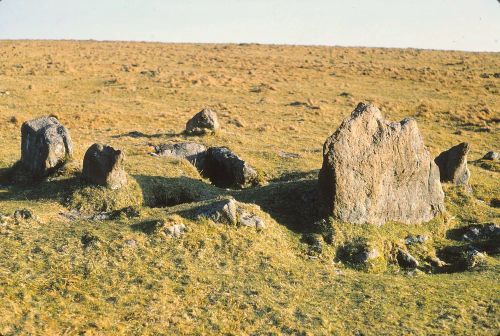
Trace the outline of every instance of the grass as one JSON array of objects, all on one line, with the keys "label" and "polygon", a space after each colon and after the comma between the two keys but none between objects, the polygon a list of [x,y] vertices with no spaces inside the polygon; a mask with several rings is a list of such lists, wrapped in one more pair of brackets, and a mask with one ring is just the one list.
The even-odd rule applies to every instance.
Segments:
[{"label": "grass", "polygon": [[[441,270],[432,265],[433,256],[456,258],[471,245],[451,234],[471,225],[500,224],[498,163],[478,159],[500,143],[497,78],[482,78],[481,73],[494,73],[500,66],[500,54],[388,49],[245,45],[203,45],[53,41],[0,41],[0,92],[9,91],[10,95],[0,94],[0,213],[11,216],[18,209],[30,209],[36,218],[27,220],[6,219],[0,230],[0,335],[36,334],[149,335],[193,334],[306,335],[438,334],[495,335],[499,328],[499,259],[495,253],[487,252],[486,263],[480,267]],[[469,155],[472,191],[445,184],[447,214],[423,225],[387,224],[383,226],[351,225],[328,219],[323,222],[317,207],[316,184],[323,142],[360,101],[374,101],[390,120],[397,120],[413,115],[433,156],[464,140],[473,145]],[[45,182],[7,186],[7,171],[19,158],[20,126],[23,121],[48,114],[55,114],[71,133],[76,153],[65,171]],[[188,162],[150,156],[152,145],[170,141],[196,141],[209,146],[227,146],[257,169],[269,184],[243,190],[225,190],[210,185]],[[85,150],[96,141],[122,149],[132,185],[117,194],[82,185],[78,178]],[[207,220],[194,221],[187,213],[197,206],[228,195],[259,208],[250,207],[267,223],[263,230],[214,224]],[[216,135],[188,136],[182,133],[187,120],[206,105],[217,111],[222,128]],[[347,262],[340,252],[354,246],[355,241],[381,251],[376,263],[367,268]],[[111,220],[93,220],[63,216],[75,207],[89,212],[113,210],[135,204],[138,218],[122,212]],[[396,250],[409,251],[421,264],[417,272],[397,267]],[[172,238],[155,229],[155,223],[185,224],[188,230],[181,238]],[[408,235],[424,235],[430,238],[423,244],[408,246],[403,242]]]}]

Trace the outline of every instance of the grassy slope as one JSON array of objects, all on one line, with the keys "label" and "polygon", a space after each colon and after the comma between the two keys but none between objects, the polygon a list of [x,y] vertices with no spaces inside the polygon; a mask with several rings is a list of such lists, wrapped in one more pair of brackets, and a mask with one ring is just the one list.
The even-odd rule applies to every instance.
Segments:
[{"label": "grassy slope", "polygon": [[[490,257],[490,266],[479,271],[448,274],[364,273],[333,263],[334,245],[317,259],[308,257],[306,245],[301,242],[301,232],[308,231],[314,219],[300,195],[314,187],[314,178],[321,164],[321,145],[359,101],[374,101],[389,119],[395,120],[414,115],[433,155],[459,142],[468,141],[472,144],[471,161],[500,144],[498,129],[499,110],[498,78],[481,78],[480,74],[498,72],[500,61],[499,53],[482,54],[410,50],[232,45],[178,45],[126,43],[64,42],[4,42],[0,43],[0,93],[0,115],[0,168],[10,167],[19,157],[20,123],[38,115],[55,114],[71,130],[76,152],[72,170],[80,169],[84,151],[95,141],[105,142],[126,150],[128,170],[137,179],[147,197],[154,181],[185,183],[214,195],[228,193],[198,182],[197,173],[185,163],[149,157],[150,144],[186,139],[181,133],[186,120],[205,105],[217,109],[224,129],[215,136],[188,139],[211,145],[227,145],[277,183],[252,190],[232,193],[236,198],[261,205],[268,227],[262,232],[184,221],[190,230],[183,238],[175,240],[137,230],[137,222],[167,217],[172,210],[145,207],[139,219],[98,222],[70,221],[59,215],[66,192],[75,182],[67,175],[34,187],[0,188],[0,212],[9,213],[23,207],[31,208],[39,219],[5,227],[0,232],[0,333],[123,333],[233,333],[301,333],[321,334],[361,332],[365,334],[495,334],[499,327],[498,258]],[[488,205],[493,197],[499,199],[498,168],[471,164],[474,194],[465,196],[457,189],[447,187],[448,216],[434,236],[436,244],[449,244],[443,229],[479,222],[499,222],[499,210]],[[389,226],[375,232],[387,240],[401,240],[410,232],[434,232],[431,225],[416,227]],[[98,243],[84,250],[80,239],[85,233],[98,237]],[[297,159],[280,158],[279,151],[298,153]],[[348,236],[374,229],[345,228]],[[140,72],[154,70],[154,78]],[[134,137],[126,136],[131,131],[140,132]],[[289,106],[294,102],[304,102],[302,106]],[[135,247],[126,243],[133,238]]]}]

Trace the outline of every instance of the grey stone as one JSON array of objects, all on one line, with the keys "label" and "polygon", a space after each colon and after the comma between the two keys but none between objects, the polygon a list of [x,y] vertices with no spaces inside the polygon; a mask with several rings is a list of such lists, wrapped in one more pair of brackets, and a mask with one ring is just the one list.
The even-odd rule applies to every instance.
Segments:
[{"label": "grey stone", "polygon": [[187,231],[187,227],[183,224],[178,224],[165,228],[165,234],[168,236],[175,238],[177,238],[181,236]]},{"label": "grey stone", "polygon": [[500,159],[500,153],[492,151],[490,151],[486,153],[482,159],[487,160],[496,160]]},{"label": "grey stone", "polygon": [[465,251],[463,256],[465,265],[468,269],[474,268],[478,266],[484,265],[486,263],[487,255],[472,248],[466,251]]},{"label": "grey stone", "polygon": [[440,171],[440,178],[442,182],[451,182],[458,185],[467,185],[470,176],[470,172],[467,166],[467,154],[470,150],[470,144],[463,142],[441,153],[435,160],[435,162],[438,166]]},{"label": "grey stone", "polygon": [[397,255],[397,260],[399,265],[404,268],[409,268],[413,269],[418,267],[419,263],[416,258],[415,258],[408,252],[401,249],[399,249]]},{"label": "grey stone", "polygon": [[319,183],[322,199],[329,215],[342,221],[353,223],[369,223],[381,225],[388,221],[395,221],[410,224],[414,224],[429,221],[444,210],[444,195],[439,178],[439,171],[423,141],[415,120],[406,118],[400,122],[389,122],[383,119],[381,112],[373,105],[359,104],[350,116],[344,120],[335,133],[326,140],[323,149],[323,165],[319,175]]},{"label": "grey stone", "polygon": [[206,218],[213,221],[217,223],[235,225],[237,224],[237,202],[233,198],[213,202],[215,203],[204,206],[197,210],[196,217],[199,218]]},{"label": "grey stone", "polygon": [[215,112],[207,108],[205,108],[191,118],[187,123],[185,133],[195,135],[200,135],[217,131],[220,127],[217,115]]},{"label": "grey stone", "polygon": [[258,175],[254,168],[253,168],[238,156],[225,147],[212,147],[207,150],[204,167],[202,174],[210,180],[216,186],[224,188],[243,188],[257,184]]},{"label": "grey stone", "polygon": [[48,176],[63,166],[68,161],[72,154],[72,143],[68,130],[54,117],[42,117],[23,123],[21,130],[21,164],[29,173],[34,178],[40,178]]},{"label": "grey stone", "polygon": [[405,242],[406,245],[420,244],[423,243],[428,240],[428,237],[424,235],[419,235],[415,236],[409,235],[411,236],[406,237]]},{"label": "grey stone", "polygon": [[183,142],[181,143],[176,143],[160,144],[159,146],[155,146],[155,153],[160,156],[184,159],[188,160],[192,164],[201,172],[204,168],[207,148],[204,145],[193,142]]},{"label": "grey stone", "polygon": [[82,173],[84,180],[92,184],[106,187],[115,190],[127,184],[127,175],[123,167],[124,155],[120,150],[116,150],[110,146],[98,144],[93,144],[86,152],[83,163],[83,169]]},{"label": "grey stone", "polygon": [[250,213],[247,212],[240,208],[238,208],[238,224],[242,226],[251,227],[259,229],[265,228],[265,224],[263,220],[258,216],[254,214]]}]

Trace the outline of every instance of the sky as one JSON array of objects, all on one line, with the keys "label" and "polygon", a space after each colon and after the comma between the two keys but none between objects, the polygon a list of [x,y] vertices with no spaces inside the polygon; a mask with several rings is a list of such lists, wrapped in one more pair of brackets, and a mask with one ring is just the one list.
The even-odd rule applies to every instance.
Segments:
[{"label": "sky", "polygon": [[0,0],[0,39],[77,39],[212,43],[250,43],[389,47],[479,51],[500,51],[500,0],[179,0]]}]

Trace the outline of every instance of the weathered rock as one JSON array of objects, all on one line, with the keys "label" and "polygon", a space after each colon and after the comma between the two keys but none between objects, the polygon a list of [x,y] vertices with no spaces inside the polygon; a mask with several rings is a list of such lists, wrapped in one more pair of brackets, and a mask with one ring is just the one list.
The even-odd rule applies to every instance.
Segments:
[{"label": "weathered rock", "polygon": [[247,212],[244,210],[238,207],[238,224],[242,226],[251,227],[255,228],[260,229],[264,228],[265,224],[263,220],[258,216],[252,213]]},{"label": "weathered rock", "polygon": [[21,130],[21,164],[29,173],[34,178],[39,178],[47,176],[54,172],[65,164],[72,155],[72,143],[68,130],[54,117],[42,117],[23,123]]},{"label": "weathered rock", "polygon": [[181,143],[176,143],[162,144],[158,146],[155,146],[155,153],[160,156],[177,158],[182,159],[186,159],[192,164],[200,171],[204,169],[206,153],[207,149],[204,145],[193,142],[183,142]]},{"label": "weathered rock", "polygon": [[440,172],[440,178],[442,182],[451,182],[458,185],[467,185],[470,176],[470,172],[467,166],[467,154],[470,150],[470,145],[464,142],[453,147],[448,150],[443,152],[435,159],[435,163],[438,165]]},{"label": "weathered rock", "polygon": [[492,151],[490,151],[486,153],[482,159],[485,160],[496,160],[500,159],[500,153]]},{"label": "weathered rock", "polygon": [[419,223],[428,221],[444,210],[444,195],[439,178],[439,171],[423,142],[415,120],[406,118],[400,122],[389,122],[384,120],[380,111],[372,105],[359,104],[350,116],[344,120],[338,130],[326,140],[323,150],[323,164],[319,177],[321,194],[329,214],[340,220],[352,223],[362,223],[383,224],[388,221],[394,221],[406,223]]},{"label": "weathered rock", "polygon": [[232,198],[226,199],[215,202],[206,206],[204,206],[197,210],[196,217],[199,218],[206,218],[211,220],[217,223],[235,225],[237,224],[237,202]]},{"label": "weathered rock", "polygon": [[358,237],[340,247],[337,252],[337,257],[342,261],[356,268],[360,268],[369,271],[381,271],[387,267],[387,263],[384,255],[381,251],[381,245],[362,237]]},{"label": "weathered rock", "polygon": [[98,144],[93,144],[87,151],[84,158],[82,176],[89,183],[106,187],[115,190],[120,188],[127,184],[127,174],[123,167],[124,154],[120,150],[116,150],[110,146]]},{"label": "weathered rock", "polygon": [[165,228],[165,234],[170,237],[177,238],[181,236],[187,231],[187,227],[183,224],[176,224]]},{"label": "weathered rock", "polygon": [[221,224],[239,225],[240,226],[252,227],[258,229],[262,229],[266,226],[264,220],[253,212],[252,210],[248,210],[249,206],[238,202],[233,198],[228,198],[211,203],[200,207],[194,213],[194,218],[196,219],[205,218]]},{"label": "weathered rock", "polygon": [[419,263],[416,258],[414,258],[411,254],[406,251],[399,249],[397,253],[397,260],[399,265],[404,268],[409,268],[413,269],[418,267]]},{"label": "weathered rock", "polygon": [[212,147],[207,150],[204,167],[202,174],[210,180],[216,186],[224,188],[244,188],[253,185],[257,183],[258,175],[254,169],[238,156],[227,148],[223,147]]},{"label": "weathered rock", "polygon": [[215,112],[207,108],[205,108],[191,118],[187,123],[185,132],[188,134],[199,135],[213,132],[217,131],[220,127],[217,115]]}]

